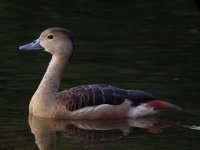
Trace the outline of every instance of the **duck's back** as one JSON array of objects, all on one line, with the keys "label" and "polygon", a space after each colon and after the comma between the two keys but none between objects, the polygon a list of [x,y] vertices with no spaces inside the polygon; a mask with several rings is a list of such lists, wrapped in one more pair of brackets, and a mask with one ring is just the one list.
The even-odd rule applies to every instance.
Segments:
[{"label": "duck's back", "polygon": [[122,89],[112,86],[104,84],[95,84],[91,85],[84,85],[71,88],[68,90],[63,91],[59,93],[59,101],[61,101],[61,103],[65,105],[68,110],[73,111],[77,110],[81,108],[92,106],[96,106],[104,104],[116,105],[120,105],[121,104],[126,100],[127,100],[131,101],[132,105],[132,106],[136,106],[142,103],[145,103],[156,99],[153,95],[143,91],[137,90],[126,90]]}]

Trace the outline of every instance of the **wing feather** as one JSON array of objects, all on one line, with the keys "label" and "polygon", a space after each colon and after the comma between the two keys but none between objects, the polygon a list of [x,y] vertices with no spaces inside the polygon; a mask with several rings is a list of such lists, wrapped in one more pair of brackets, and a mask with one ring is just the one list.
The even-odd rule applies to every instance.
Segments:
[{"label": "wing feather", "polygon": [[57,99],[60,104],[65,105],[68,110],[73,111],[77,110],[84,107],[95,106],[101,105],[102,104],[119,105],[125,101],[125,99],[127,99],[131,100],[133,105],[138,105],[141,103],[149,101],[154,99],[156,98],[152,95],[143,91],[135,90],[126,90],[122,89],[112,86],[104,84],[96,84],[92,85],[84,85],[75,87],[65,91],[59,92],[58,97]]}]

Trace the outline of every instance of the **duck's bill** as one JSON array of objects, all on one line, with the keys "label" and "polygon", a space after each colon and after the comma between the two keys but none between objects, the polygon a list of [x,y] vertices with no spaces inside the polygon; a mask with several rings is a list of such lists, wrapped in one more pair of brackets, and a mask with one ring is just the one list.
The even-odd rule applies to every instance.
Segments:
[{"label": "duck's bill", "polygon": [[40,45],[40,40],[38,39],[28,44],[23,45],[19,47],[19,50],[26,51],[30,51],[41,50],[45,49]]}]

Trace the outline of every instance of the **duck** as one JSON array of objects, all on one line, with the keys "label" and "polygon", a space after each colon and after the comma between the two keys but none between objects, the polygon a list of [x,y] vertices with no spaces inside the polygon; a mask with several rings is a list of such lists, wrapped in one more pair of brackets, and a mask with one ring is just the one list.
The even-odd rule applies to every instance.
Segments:
[{"label": "duck", "polygon": [[144,91],[140,90],[136,90],[124,89],[120,88],[110,85],[104,84],[100,84],[82,85],[74,87],[61,91],[59,91],[59,87],[62,76],[70,61],[74,51],[74,45],[75,41],[74,34],[69,30],[64,28],[56,27],[45,29],[40,35],[39,38],[30,43],[20,46],[19,49],[21,51],[37,51],[41,50],[50,53],[52,56],[51,60],[43,77],[37,89],[32,97],[30,101],[29,108],[29,114],[34,116],[53,119],[112,119],[135,118],[149,116],[156,114],[159,112],[167,110],[180,110],[181,108],[174,104],[158,99],[154,95]]}]

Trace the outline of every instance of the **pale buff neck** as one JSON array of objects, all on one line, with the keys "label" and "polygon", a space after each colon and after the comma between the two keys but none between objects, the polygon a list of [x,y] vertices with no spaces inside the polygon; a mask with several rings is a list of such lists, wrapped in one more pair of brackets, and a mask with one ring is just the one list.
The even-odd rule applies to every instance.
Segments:
[{"label": "pale buff neck", "polygon": [[38,88],[38,90],[43,89],[44,91],[44,88],[46,92],[49,92],[54,94],[58,92],[58,89],[61,78],[65,68],[67,64],[66,58],[61,57],[57,56],[53,56],[50,62],[46,72]]},{"label": "pale buff neck", "polygon": [[66,55],[58,56],[60,55],[55,56],[53,55],[46,72],[38,88],[33,96],[31,102],[32,100],[43,101],[48,101],[55,100],[56,96],[57,95],[60,82],[61,78],[66,67],[68,63],[70,56],[64,56]]}]

